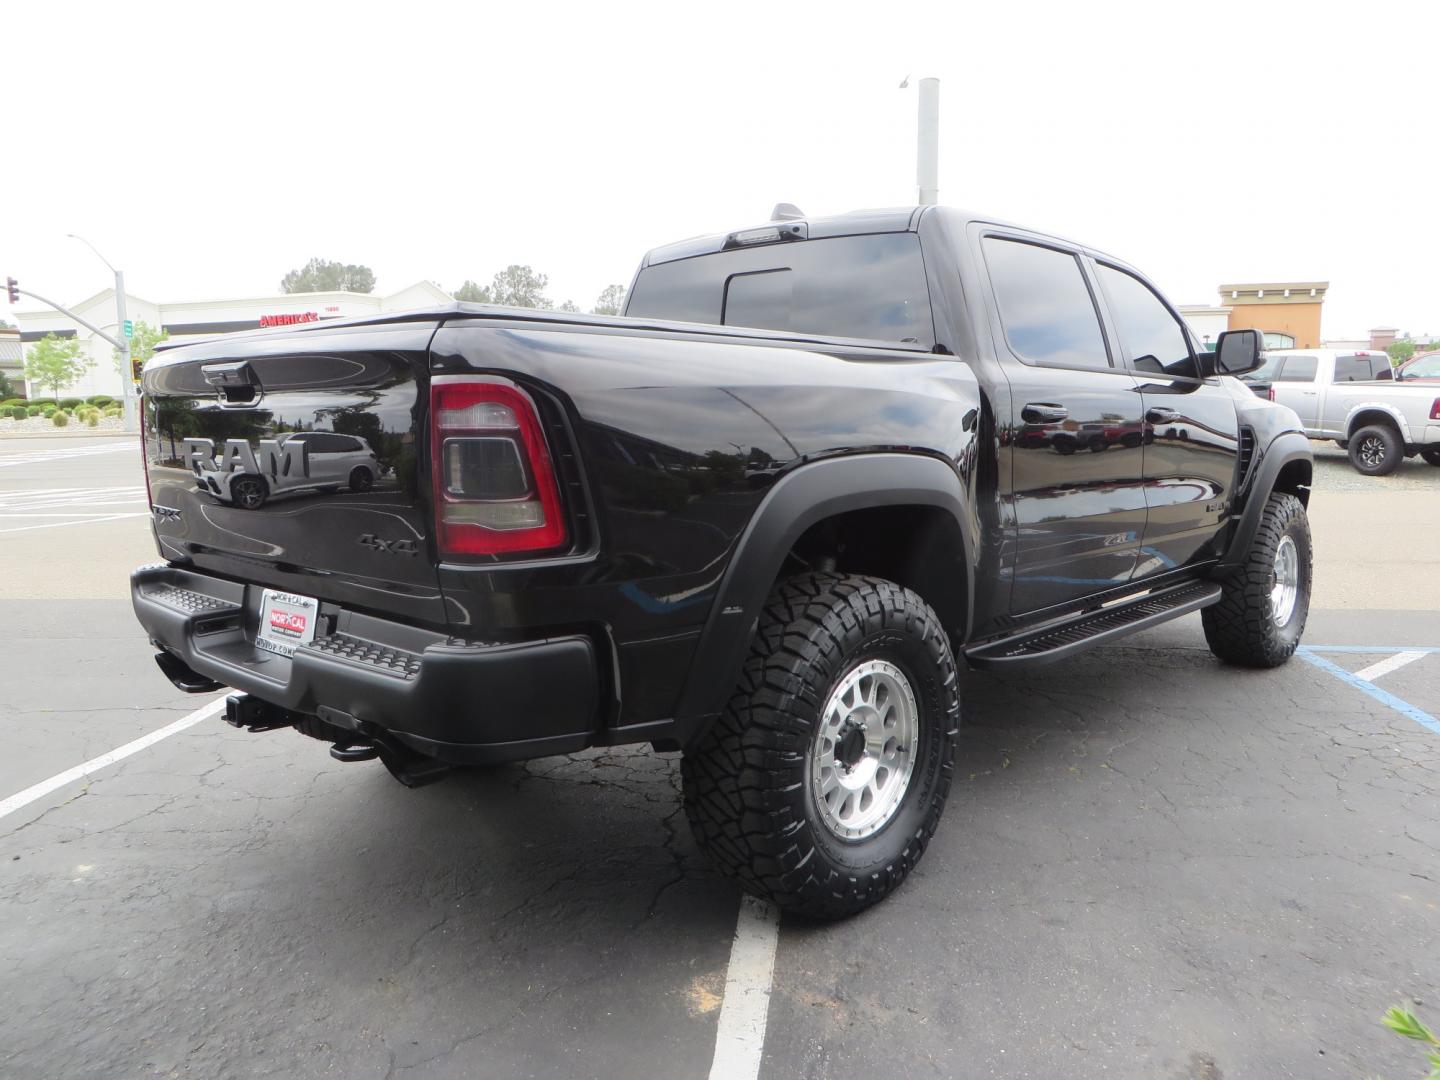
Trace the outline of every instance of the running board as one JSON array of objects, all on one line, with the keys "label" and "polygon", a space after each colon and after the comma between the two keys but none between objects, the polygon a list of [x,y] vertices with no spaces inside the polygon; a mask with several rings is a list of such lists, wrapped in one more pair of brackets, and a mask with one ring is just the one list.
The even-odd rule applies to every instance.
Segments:
[{"label": "running board", "polygon": [[1221,598],[1221,586],[1208,582],[1188,582],[1181,585],[1150,593],[1126,603],[1091,612],[997,641],[986,642],[966,652],[965,659],[975,668],[1013,670],[1050,663],[1076,655],[1102,643],[1118,639],[1211,605]]}]

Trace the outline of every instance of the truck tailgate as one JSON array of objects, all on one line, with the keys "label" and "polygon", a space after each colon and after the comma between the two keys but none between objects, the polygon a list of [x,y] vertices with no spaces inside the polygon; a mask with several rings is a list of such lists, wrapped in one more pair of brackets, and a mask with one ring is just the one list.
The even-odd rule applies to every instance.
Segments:
[{"label": "truck tailgate", "polygon": [[440,627],[446,623],[431,546],[432,522],[423,474],[424,428],[428,399],[428,343],[438,322],[429,320],[216,339],[163,352],[146,365],[144,381],[145,456],[157,539],[165,559],[249,582]]}]

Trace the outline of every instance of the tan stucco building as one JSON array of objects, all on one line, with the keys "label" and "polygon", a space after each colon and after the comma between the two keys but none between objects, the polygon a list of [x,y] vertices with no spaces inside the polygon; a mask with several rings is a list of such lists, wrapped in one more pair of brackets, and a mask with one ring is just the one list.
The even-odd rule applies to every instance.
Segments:
[{"label": "tan stucco building", "polygon": [[1258,329],[1264,333],[1266,348],[1315,348],[1321,345],[1321,310],[1328,282],[1307,281],[1297,282],[1226,284],[1219,286],[1220,303],[1230,308],[1228,329]]}]

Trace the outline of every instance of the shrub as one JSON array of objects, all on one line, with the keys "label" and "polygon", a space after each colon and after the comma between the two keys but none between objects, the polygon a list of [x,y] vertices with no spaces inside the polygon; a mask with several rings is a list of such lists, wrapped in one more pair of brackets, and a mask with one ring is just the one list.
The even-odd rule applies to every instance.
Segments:
[{"label": "shrub", "polygon": [[104,409],[103,416],[108,419],[117,419],[122,417],[122,410],[116,406]]},{"label": "shrub", "polygon": [[67,409],[72,409],[82,404],[84,399],[74,397],[60,398],[58,402],[59,407]]},{"label": "shrub", "polygon": [[98,426],[100,419],[100,414],[96,411],[93,410],[86,415],[85,420],[86,425],[93,428]]},{"label": "shrub", "polygon": [[22,405],[26,404],[26,400],[19,398],[11,397],[0,402],[0,408],[10,408],[18,405]]},{"label": "shrub", "polygon": [[22,406],[14,406],[9,411],[12,418],[17,421],[26,420],[29,416],[29,410]]},{"label": "shrub", "polygon": [[56,411],[51,418],[54,425],[60,429],[68,425],[70,418],[64,411]]},{"label": "shrub", "polygon": [[44,410],[41,406],[35,405],[30,405],[27,410],[29,416],[34,417],[42,414]]},{"label": "shrub", "polygon": [[114,403],[115,399],[110,395],[93,395],[87,398],[86,402],[91,405],[103,407]]}]

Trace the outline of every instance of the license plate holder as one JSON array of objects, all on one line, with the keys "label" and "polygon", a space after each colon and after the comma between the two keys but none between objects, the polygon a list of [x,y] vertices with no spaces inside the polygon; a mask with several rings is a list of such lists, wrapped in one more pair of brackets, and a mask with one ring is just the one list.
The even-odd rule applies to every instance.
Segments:
[{"label": "license plate holder", "polygon": [[314,639],[318,614],[318,599],[278,590],[263,591],[259,625],[254,643],[258,649],[287,657],[293,656],[295,649]]}]

